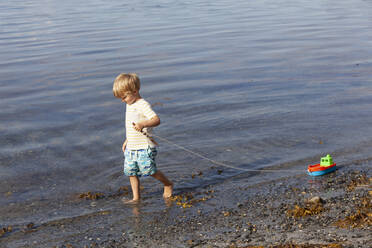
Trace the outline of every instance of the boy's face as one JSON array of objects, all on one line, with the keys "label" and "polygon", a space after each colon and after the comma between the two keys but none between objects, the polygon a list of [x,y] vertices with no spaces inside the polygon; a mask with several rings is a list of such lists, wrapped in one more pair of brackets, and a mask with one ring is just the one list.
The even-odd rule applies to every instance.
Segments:
[{"label": "boy's face", "polygon": [[137,96],[135,92],[126,92],[121,99],[122,101],[123,102],[124,102],[130,105],[134,103],[135,101],[136,103],[137,97]]}]

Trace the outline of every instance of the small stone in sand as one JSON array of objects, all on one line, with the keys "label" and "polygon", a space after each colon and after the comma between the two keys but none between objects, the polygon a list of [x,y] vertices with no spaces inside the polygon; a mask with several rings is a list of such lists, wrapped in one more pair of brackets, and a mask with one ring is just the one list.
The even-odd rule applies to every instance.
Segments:
[{"label": "small stone in sand", "polygon": [[323,203],[324,203],[324,201],[321,197],[317,196],[313,197],[307,201],[310,203],[316,204]]}]

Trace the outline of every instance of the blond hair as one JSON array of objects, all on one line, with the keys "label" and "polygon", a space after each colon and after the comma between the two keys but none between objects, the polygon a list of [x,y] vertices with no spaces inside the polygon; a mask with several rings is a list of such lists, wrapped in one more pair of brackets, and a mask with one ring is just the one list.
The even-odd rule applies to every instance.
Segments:
[{"label": "blond hair", "polygon": [[114,81],[113,88],[113,92],[114,96],[118,98],[122,98],[125,94],[129,92],[130,93],[139,92],[140,88],[140,80],[136,73],[131,73],[125,74],[127,73],[120,73],[122,74],[118,75]]}]

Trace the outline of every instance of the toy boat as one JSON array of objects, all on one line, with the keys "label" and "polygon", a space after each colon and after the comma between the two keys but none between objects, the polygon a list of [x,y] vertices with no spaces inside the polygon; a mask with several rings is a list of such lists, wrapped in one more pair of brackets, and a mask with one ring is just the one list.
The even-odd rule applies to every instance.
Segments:
[{"label": "toy boat", "polygon": [[322,157],[320,161],[320,164],[310,165],[308,167],[308,174],[312,176],[318,176],[326,174],[332,172],[336,170],[336,163],[333,163],[333,161],[332,157],[328,154],[326,157]]}]

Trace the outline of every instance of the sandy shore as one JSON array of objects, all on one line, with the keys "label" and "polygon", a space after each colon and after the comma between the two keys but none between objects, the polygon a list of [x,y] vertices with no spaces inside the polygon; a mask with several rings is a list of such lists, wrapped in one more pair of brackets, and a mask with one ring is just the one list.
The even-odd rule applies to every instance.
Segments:
[{"label": "sandy shore", "polygon": [[[350,166],[325,176],[314,178],[304,175],[282,178],[268,182],[244,187],[239,186],[231,191],[226,192],[222,186],[211,186],[195,191],[178,191],[171,201],[167,202],[168,206],[160,213],[148,215],[141,215],[141,206],[131,206],[133,213],[131,228],[120,230],[111,223],[105,223],[103,215],[113,215],[109,211],[91,217],[89,221],[82,218],[73,220],[68,223],[57,222],[36,228],[28,227],[31,231],[43,233],[43,228],[48,228],[71,225],[75,233],[53,242],[53,238],[49,236],[47,242],[40,242],[38,246],[30,244],[21,247],[125,247],[369,247],[372,242],[371,228],[372,224],[372,181],[370,168],[356,170]],[[103,226],[99,238],[97,232],[79,234],[78,230],[81,223],[89,225],[99,224]],[[12,235],[12,231],[3,226],[0,242],[6,246],[6,241],[13,241],[22,236]],[[234,194],[238,200],[223,205],[221,200],[227,194]],[[235,180],[229,180],[232,185]]]},{"label": "sandy shore", "polygon": [[202,194],[196,195],[189,193],[182,194],[172,198],[176,205],[186,209],[194,208],[199,210],[181,212],[173,219],[163,220],[164,216],[160,216],[145,226],[138,226],[136,230],[130,231],[118,240],[113,240],[103,243],[98,247],[262,247],[370,247],[372,240],[371,230],[372,220],[372,180],[368,171],[343,169],[329,175],[318,178],[312,178],[305,175],[291,178],[282,179],[245,188],[237,188],[235,193],[239,194],[244,191],[257,191],[253,196],[235,203],[235,207],[227,208],[216,206],[215,210],[206,212],[198,209],[198,205],[206,204],[216,194],[210,188]]}]

